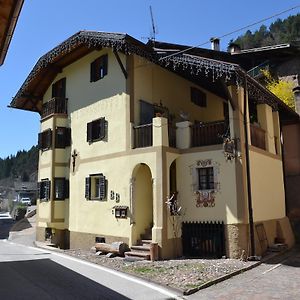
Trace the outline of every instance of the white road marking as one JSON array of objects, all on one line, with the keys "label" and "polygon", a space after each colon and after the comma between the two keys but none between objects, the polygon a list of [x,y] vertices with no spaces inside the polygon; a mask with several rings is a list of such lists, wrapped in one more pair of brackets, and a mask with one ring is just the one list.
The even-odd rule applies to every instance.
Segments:
[{"label": "white road marking", "polygon": [[264,275],[269,272],[270,272],[279,267],[283,265],[282,264],[278,264],[276,265],[262,273]]},{"label": "white road marking", "polygon": [[45,251],[37,247],[27,246],[15,243],[10,241],[5,241],[8,243],[15,245],[21,246],[42,252],[45,254],[49,254],[67,259],[95,268],[100,270],[114,275],[127,280],[149,288],[174,299],[179,300],[186,299],[183,297],[181,297],[159,286],[131,276],[128,274],[122,273],[102,266],[85,261],[72,257],[68,255],[49,250]]}]

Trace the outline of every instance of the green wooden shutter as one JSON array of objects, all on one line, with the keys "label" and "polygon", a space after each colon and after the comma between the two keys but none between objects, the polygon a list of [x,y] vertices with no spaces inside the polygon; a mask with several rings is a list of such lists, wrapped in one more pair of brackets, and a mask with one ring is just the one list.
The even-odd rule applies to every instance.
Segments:
[{"label": "green wooden shutter", "polygon": [[91,177],[86,177],[85,180],[85,198],[89,200],[91,199]]},{"label": "green wooden shutter", "polygon": [[102,78],[106,75],[107,75],[108,71],[108,55],[104,55],[100,58],[102,58],[101,61],[101,65],[103,66],[101,66],[103,70],[102,75],[103,75]]},{"label": "green wooden shutter", "polygon": [[69,127],[65,128],[65,135],[64,142],[64,146],[67,147],[71,145],[71,128],[67,128]]},{"label": "green wooden shutter", "polygon": [[38,149],[43,149],[42,141],[43,139],[42,140],[43,133],[42,132],[38,134]]},{"label": "green wooden shutter", "polygon": [[50,199],[51,189],[51,181],[49,180],[45,181],[44,180],[45,188],[45,199],[48,200]]},{"label": "green wooden shutter", "polygon": [[89,122],[88,124],[87,122],[87,142],[92,142],[93,138],[92,132],[93,126],[93,122]]},{"label": "green wooden shutter", "polygon": [[105,124],[106,126],[105,118],[101,118],[99,121],[99,128],[100,126],[99,133],[99,137],[101,140],[105,138],[105,130],[106,132]]},{"label": "green wooden shutter", "polygon": [[65,179],[64,184],[64,198],[67,199],[69,198],[69,180]]},{"label": "green wooden shutter", "polygon": [[100,174],[99,187],[100,185],[100,200],[104,200],[106,197],[106,181],[105,176],[102,175],[104,174]]},{"label": "green wooden shutter", "polygon": [[52,145],[52,130],[51,129],[47,130],[44,134],[46,134],[46,145],[42,145],[44,146],[44,148],[50,149]]},{"label": "green wooden shutter", "polygon": [[96,65],[96,61],[93,61],[90,66],[90,82],[95,82]]},{"label": "green wooden shutter", "polygon": [[41,199],[41,182],[37,182],[37,194],[39,199]]}]

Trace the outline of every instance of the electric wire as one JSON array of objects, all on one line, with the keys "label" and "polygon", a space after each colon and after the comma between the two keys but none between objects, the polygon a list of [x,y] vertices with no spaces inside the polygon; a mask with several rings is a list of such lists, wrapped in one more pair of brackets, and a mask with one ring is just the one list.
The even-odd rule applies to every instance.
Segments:
[{"label": "electric wire", "polygon": [[[255,25],[259,24],[263,22],[271,19],[293,10],[297,8],[300,8],[300,4],[293,7],[280,12],[273,15],[260,20],[246,26],[244,26],[231,32],[220,36],[215,38],[217,38],[220,39],[231,35],[238,32],[246,29]],[[200,47],[207,44],[208,43],[210,43],[210,41],[207,41],[198,45],[194,46],[188,48],[166,56],[162,57],[159,59],[160,61],[174,56],[180,54],[182,54],[193,49]]]}]

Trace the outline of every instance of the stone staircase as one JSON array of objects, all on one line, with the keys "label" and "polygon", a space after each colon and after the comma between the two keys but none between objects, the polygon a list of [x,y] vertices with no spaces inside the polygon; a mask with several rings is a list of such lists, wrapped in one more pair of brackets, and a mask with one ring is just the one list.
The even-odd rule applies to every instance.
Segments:
[{"label": "stone staircase", "polygon": [[141,235],[141,239],[139,241],[137,245],[133,245],[131,248],[131,251],[125,252],[125,257],[130,258],[137,260],[150,260],[150,245],[152,242],[152,228],[147,228],[145,231],[145,233]]}]

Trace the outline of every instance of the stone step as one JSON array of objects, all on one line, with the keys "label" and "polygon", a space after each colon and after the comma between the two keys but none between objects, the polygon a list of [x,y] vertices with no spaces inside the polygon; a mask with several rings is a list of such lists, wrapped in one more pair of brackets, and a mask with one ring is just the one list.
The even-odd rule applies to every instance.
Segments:
[{"label": "stone step", "polygon": [[150,244],[145,244],[147,245],[136,245],[131,247],[132,250],[144,251],[148,251],[149,253],[150,249]]},{"label": "stone step", "polygon": [[142,239],[141,241],[142,245],[148,245],[152,243],[152,239]]},{"label": "stone step", "polygon": [[152,239],[152,235],[150,234],[141,234],[141,238],[147,240],[151,240]]},{"label": "stone step", "polygon": [[139,252],[137,251],[131,251],[123,253],[125,254],[125,257],[137,257],[142,258],[146,260],[150,260],[150,251],[149,253],[144,251]]}]

